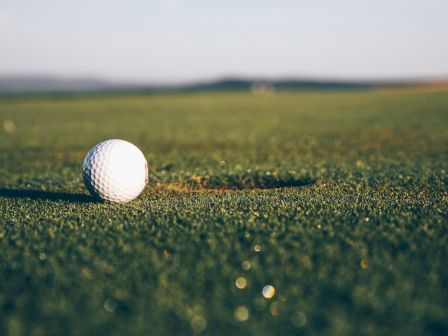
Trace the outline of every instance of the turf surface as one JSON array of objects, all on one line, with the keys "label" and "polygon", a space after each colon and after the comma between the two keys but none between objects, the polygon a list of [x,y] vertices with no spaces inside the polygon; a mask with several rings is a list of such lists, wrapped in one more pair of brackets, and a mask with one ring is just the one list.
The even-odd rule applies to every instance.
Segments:
[{"label": "turf surface", "polygon": [[[140,335],[288,335],[446,335],[448,331],[448,187],[448,91],[394,90],[257,94],[246,93],[212,93],[87,97],[5,97],[0,99],[0,241],[0,334],[5,335]],[[150,163],[150,183],[140,198],[128,204],[116,205],[94,203],[83,186],[80,165],[91,145],[108,138],[125,138],[141,148]]]}]

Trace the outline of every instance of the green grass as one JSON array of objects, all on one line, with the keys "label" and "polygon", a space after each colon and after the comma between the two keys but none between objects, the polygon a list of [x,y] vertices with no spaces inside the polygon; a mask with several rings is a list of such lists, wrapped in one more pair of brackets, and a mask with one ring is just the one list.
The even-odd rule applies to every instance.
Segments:
[{"label": "green grass", "polygon": [[[448,331],[448,91],[383,90],[379,91],[280,93],[263,97],[246,93],[210,93],[92,97],[0,98],[0,264],[0,335],[187,335],[191,334],[218,335],[446,335]],[[96,143],[107,138],[125,138],[141,148],[150,163],[150,184],[138,199],[122,206],[91,202],[82,183],[81,164],[86,152]],[[261,295],[266,284],[275,287],[275,295],[269,299]],[[236,279],[244,277],[247,288],[236,288]]]}]

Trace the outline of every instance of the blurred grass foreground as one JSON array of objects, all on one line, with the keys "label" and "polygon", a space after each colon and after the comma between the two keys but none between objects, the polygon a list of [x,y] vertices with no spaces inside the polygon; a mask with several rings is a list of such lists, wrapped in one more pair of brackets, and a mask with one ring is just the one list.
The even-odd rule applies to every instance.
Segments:
[{"label": "blurred grass foreground", "polygon": [[[0,103],[0,335],[138,335],[230,335],[448,335],[448,215],[448,90],[440,88],[431,90],[392,89],[351,91],[263,92],[256,94],[241,92],[206,92],[139,95],[1,97]],[[93,202],[84,188],[81,175],[81,163],[91,145],[108,138],[124,138],[140,147],[149,161],[150,183],[138,200],[121,206]]]}]

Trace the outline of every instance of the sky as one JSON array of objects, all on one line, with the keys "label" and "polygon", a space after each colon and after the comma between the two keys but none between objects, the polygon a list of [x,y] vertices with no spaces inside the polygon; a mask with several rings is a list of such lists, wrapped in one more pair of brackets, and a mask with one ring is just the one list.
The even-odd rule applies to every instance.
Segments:
[{"label": "sky", "polygon": [[101,78],[116,81],[134,81],[152,83],[176,83],[228,77],[367,79],[448,78],[448,0],[309,0],[166,0],[162,1],[140,0],[0,0],[0,76],[15,75]]}]

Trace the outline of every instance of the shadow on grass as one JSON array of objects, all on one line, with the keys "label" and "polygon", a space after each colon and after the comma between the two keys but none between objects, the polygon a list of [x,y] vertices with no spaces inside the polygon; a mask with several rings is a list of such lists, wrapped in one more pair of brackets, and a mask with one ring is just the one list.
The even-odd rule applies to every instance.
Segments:
[{"label": "shadow on grass", "polygon": [[0,188],[0,197],[13,198],[27,198],[35,200],[43,200],[66,201],[80,203],[91,203],[96,202],[95,198],[89,195],[83,194],[75,194],[59,192],[54,192],[37,190],[23,189],[12,189]]}]

